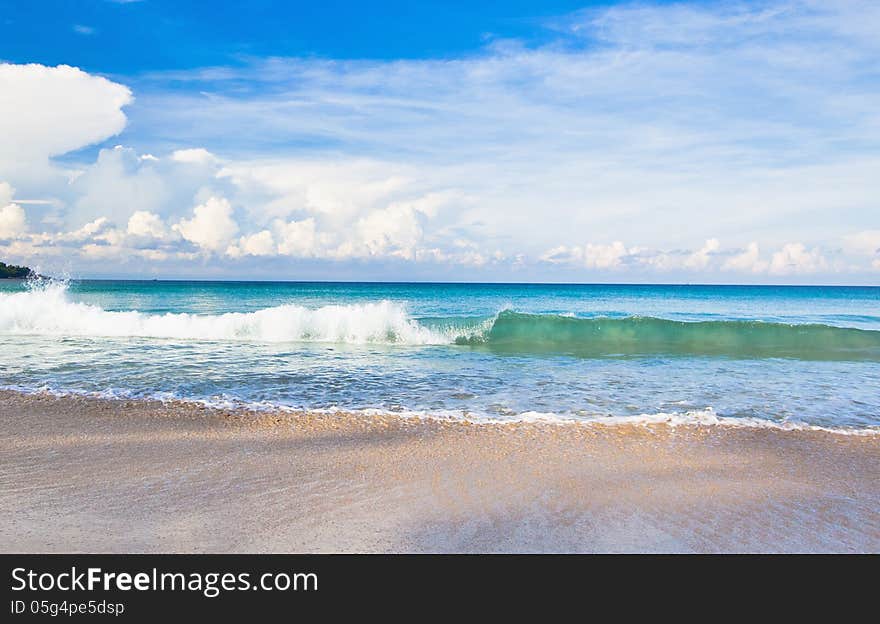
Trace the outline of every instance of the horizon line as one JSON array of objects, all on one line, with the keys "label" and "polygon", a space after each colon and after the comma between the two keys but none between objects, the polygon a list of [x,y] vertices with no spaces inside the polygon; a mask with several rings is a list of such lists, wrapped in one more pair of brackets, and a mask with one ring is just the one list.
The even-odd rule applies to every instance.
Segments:
[{"label": "horizon line", "polygon": [[[215,279],[199,278],[88,277],[57,278],[50,276],[44,276],[51,280],[64,281],[116,281],[139,282],[191,282],[214,283],[271,283],[312,284],[380,284],[416,285],[511,286],[590,286],[705,287],[812,288],[880,288],[880,284],[845,284],[747,283],[663,282],[531,282],[503,281],[493,282],[471,281],[396,280],[338,280],[326,279],[320,280],[298,279],[259,279],[219,278]],[[29,278],[3,278],[10,281],[28,281]]]}]

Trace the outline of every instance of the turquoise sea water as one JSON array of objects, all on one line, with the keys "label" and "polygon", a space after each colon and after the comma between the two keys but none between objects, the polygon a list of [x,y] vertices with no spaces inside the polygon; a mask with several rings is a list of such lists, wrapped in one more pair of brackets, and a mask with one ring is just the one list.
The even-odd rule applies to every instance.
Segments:
[{"label": "turquoise sea water", "polygon": [[10,281],[0,283],[0,385],[22,389],[200,400],[215,404],[427,413],[443,417],[500,420],[534,419],[619,420],[800,425],[861,429],[880,427],[880,287],[398,284],[98,281],[32,284]]}]

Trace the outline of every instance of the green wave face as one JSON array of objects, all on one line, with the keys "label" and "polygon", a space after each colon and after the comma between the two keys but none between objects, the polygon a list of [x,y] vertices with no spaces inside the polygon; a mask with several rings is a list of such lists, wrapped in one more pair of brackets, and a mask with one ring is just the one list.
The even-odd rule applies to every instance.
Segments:
[{"label": "green wave face", "polygon": [[483,345],[491,350],[529,353],[540,352],[563,352],[585,357],[661,355],[726,356],[736,358],[784,358],[818,360],[865,360],[880,361],[880,332],[815,324],[792,325],[752,321],[720,321],[686,322],[646,317],[584,319],[549,315],[535,315],[505,311],[500,313],[487,331],[477,335],[458,337],[455,343],[466,345]]}]

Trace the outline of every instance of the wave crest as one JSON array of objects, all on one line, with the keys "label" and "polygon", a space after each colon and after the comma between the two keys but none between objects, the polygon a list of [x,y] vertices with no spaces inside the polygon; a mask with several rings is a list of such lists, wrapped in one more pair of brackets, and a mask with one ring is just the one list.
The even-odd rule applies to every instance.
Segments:
[{"label": "wave crest", "polygon": [[94,305],[70,301],[65,283],[42,283],[20,292],[0,294],[0,333],[60,336],[142,337],[166,339],[426,345],[455,344],[502,352],[533,353],[564,353],[585,357],[663,355],[708,356],[880,361],[880,331],[815,324],[789,324],[739,320],[689,322],[649,317],[583,318],[568,315],[528,314],[507,310],[490,317],[462,317],[412,318],[401,304],[385,300],[360,304],[328,305],[314,309],[289,303],[252,312],[209,315],[182,313],[150,314],[134,311],[110,311]]},{"label": "wave crest", "polygon": [[457,338],[458,344],[485,344],[496,350],[565,352],[583,356],[640,355],[656,354],[741,357],[772,357],[806,359],[857,359],[880,360],[880,332],[860,329],[816,324],[791,324],[744,320],[686,322],[652,317],[600,318],[583,318],[555,315],[540,315],[505,311],[500,313],[486,334]]},{"label": "wave crest", "polygon": [[245,340],[275,342],[301,341],[346,343],[429,344],[448,343],[449,339],[422,326],[408,316],[403,306],[387,301],[348,305],[330,305],[314,309],[292,304],[287,304],[247,313],[230,313],[215,315],[203,315],[183,313],[149,314],[136,311],[108,311],[98,306],[70,301],[65,284],[50,284],[25,291],[0,295],[0,333],[63,336],[132,337],[209,340]]}]

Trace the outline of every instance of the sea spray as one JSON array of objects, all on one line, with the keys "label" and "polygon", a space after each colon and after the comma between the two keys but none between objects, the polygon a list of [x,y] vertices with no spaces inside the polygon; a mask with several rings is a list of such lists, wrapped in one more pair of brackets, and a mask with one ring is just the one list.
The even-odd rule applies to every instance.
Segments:
[{"label": "sea spray", "polygon": [[448,338],[420,325],[408,316],[404,306],[388,301],[343,305],[328,305],[313,309],[293,304],[285,304],[248,313],[233,312],[215,315],[203,315],[187,313],[146,314],[135,310],[107,311],[98,306],[71,301],[65,283],[49,283],[18,292],[0,294],[0,334],[111,337],[140,337],[189,340],[236,340],[274,342],[302,341],[311,342],[406,344],[433,344],[450,342]]}]

